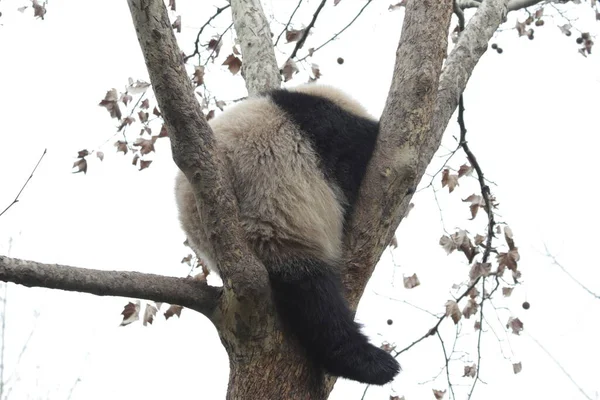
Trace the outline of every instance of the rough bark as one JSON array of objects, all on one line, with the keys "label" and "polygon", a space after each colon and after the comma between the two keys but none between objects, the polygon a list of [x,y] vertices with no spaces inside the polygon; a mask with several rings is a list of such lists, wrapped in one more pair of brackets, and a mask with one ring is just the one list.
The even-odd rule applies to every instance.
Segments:
[{"label": "rough bark", "polygon": [[124,271],[109,271],[80,268],[62,265],[46,264],[0,256],[0,281],[8,281],[30,287],[41,287],[71,291],[83,292],[103,296],[118,296],[140,298],[184,306],[197,311],[211,318],[221,296],[222,288],[208,286],[205,281],[201,281],[190,278],[180,278]]},{"label": "rough bark", "polygon": [[262,8],[260,0],[231,0],[232,12],[235,30],[240,43],[242,55],[242,75],[246,80],[246,85],[250,97],[266,90],[279,88],[281,83],[281,76],[277,66],[269,23]]},{"label": "rough bark", "polygon": [[408,2],[400,41],[396,55],[396,61],[392,83],[381,119],[381,127],[374,155],[361,188],[357,208],[352,220],[351,230],[347,238],[347,249],[348,271],[345,282],[348,290],[350,303],[356,307],[375,266],[406,210],[413,193],[421,177],[418,170],[419,160],[425,157],[431,159],[436,149],[422,147],[430,133],[433,110],[437,94],[437,88],[443,60],[446,54],[448,29],[452,12],[452,0],[423,0]]}]

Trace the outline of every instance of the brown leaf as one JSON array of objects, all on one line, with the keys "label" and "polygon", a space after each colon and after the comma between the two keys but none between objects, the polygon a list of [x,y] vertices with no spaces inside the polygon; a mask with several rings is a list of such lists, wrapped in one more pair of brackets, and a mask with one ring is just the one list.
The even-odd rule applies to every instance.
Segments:
[{"label": "brown leaf", "polygon": [[459,178],[466,175],[471,175],[474,169],[472,166],[465,164],[464,164],[459,168],[458,173]]},{"label": "brown leaf", "polygon": [[139,111],[138,113],[138,117],[140,121],[140,122],[145,123],[148,121],[149,114],[148,113],[143,111]]},{"label": "brown leaf", "polygon": [[484,277],[488,276],[491,271],[491,263],[487,263],[475,262],[471,268],[469,275],[471,281],[474,281],[481,276],[485,276]]},{"label": "brown leaf", "polygon": [[541,18],[543,15],[543,7],[541,7],[535,11],[534,17],[537,19]]},{"label": "brown leaf", "polygon": [[284,77],[284,81],[286,82],[292,79],[294,74],[298,72],[299,70],[296,64],[293,60],[289,59],[288,59],[284,65],[281,72]]},{"label": "brown leaf", "polygon": [[224,101],[220,100],[219,100],[215,102],[215,105],[222,111],[224,111],[224,106],[225,108],[226,104]]},{"label": "brown leaf", "polygon": [[507,225],[504,227],[504,231],[505,239],[510,250],[515,249],[515,247],[513,237],[513,233],[511,228]]},{"label": "brown leaf", "polygon": [[163,124],[159,133],[158,138],[167,137],[168,137],[168,134],[167,129],[165,124],[163,122]]},{"label": "brown leaf", "polygon": [[571,36],[571,30],[572,26],[568,23],[567,23],[563,25],[558,27],[561,31],[561,32],[567,36]]},{"label": "brown leaf", "polygon": [[[217,35],[212,37],[207,45],[207,49],[215,53],[211,56],[214,58],[218,57],[219,54],[222,47],[223,42],[221,38],[221,36]],[[234,48],[235,50],[235,45]]]},{"label": "brown leaf", "polygon": [[158,108],[157,107],[156,105],[153,110],[153,115],[158,116],[156,117],[161,117],[161,114]]},{"label": "brown leaf", "polygon": [[291,30],[286,30],[286,37],[287,43],[294,42],[295,42],[301,39],[305,31],[305,29],[298,30],[290,29]]},{"label": "brown leaf", "polygon": [[126,305],[125,305],[121,315],[123,315],[123,319],[120,326],[125,326],[129,324],[138,320],[139,318],[140,301],[138,299],[135,303],[130,302]]},{"label": "brown leaf", "polygon": [[181,15],[178,15],[172,25],[172,28],[178,33],[182,32],[181,31]]},{"label": "brown leaf", "polygon": [[503,287],[502,289],[502,293],[504,297],[510,297],[514,288],[512,287]]},{"label": "brown leaf", "polygon": [[412,276],[407,277],[403,277],[403,283],[405,288],[407,289],[411,289],[415,287],[420,285],[420,282],[415,272]]},{"label": "brown leaf", "polygon": [[471,203],[470,207],[471,215],[472,215],[471,220],[473,220],[476,216],[478,211],[481,206],[485,206],[485,203],[483,197],[479,195],[473,194],[462,200],[463,202],[467,202]]},{"label": "brown leaf", "polygon": [[242,61],[236,56],[234,54],[230,54],[223,63],[222,65],[224,65],[228,66],[229,71],[234,75],[236,75],[240,70],[242,65]]},{"label": "brown leaf", "polygon": [[128,150],[127,142],[119,140],[120,141],[115,142],[114,146],[117,147],[117,152],[122,152],[125,154],[127,154]]},{"label": "brown leaf", "polygon": [[207,114],[206,116],[206,120],[209,121],[214,118],[215,114],[215,110],[210,110]]},{"label": "brown leaf", "polygon": [[85,175],[87,171],[87,162],[85,158],[80,158],[75,161],[72,168],[78,168],[78,170],[73,172],[76,173],[83,172]]},{"label": "brown leaf", "polygon": [[83,149],[78,152],[78,156],[76,157],[81,158],[82,158],[88,155],[89,155],[89,153],[87,149]]},{"label": "brown leaf", "polygon": [[526,34],[526,22],[519,22],[517,19],[515,28],[516,27],[519,37],[520,37]]},{"label": "brown leaf", "polygon": [[509,253],[501,252],[497,254],[498,266],[498,270],[499,276],[503,272],[506,267],[513,271],[517,271],[517,263],[521,257],[518,252],[518,248],[515,247],[508,252]]},{"label": "brown leaf", "polygon": [[152,162],[152,160],[140,160],[140,171],[145,169],[149,167]]},{"label": "brown leaf", "polygon": [[475,378],[477,370],[476,364],[471,364],[473,365],[466,365],[464,366],[464,370],[463,377],[468,377]]},{"label": "brown leaf", "polygon": [[140,108],[143,109],[148,109],[149,107],[149,99],[144,99],[141,103]]},{"label": "brown leaf", "polygon": [[524,329],[524,325],[523,322],[521,322],[519,318],[516,318],[510,317],[507,323],[506,327],[511,329],[513,334],[518,335],[520,335],[520,332]]},{"label": "brown leaf", "polygon": [[133,145],[133,146],[138,147],[140,147],[139,152],[140,150],[141,155],[145,155],[151,152],[155,151],[154,144],[156,137],[152,137],[151,139],[137,138]]},{"label": "brown leaf", "polygon": [[452,253],[453,251],[457,249],[457,246],[455,242],[449,237],[445,235],[444,235],[440,238],[439,243],[444,249],[448,255]]},{"label": "brown leaf", "polygon": [[476,322],[475,320],[474,326],[474,330],[477,331],[481,329],[481,321],[477,320]]},{"label": "brown leaf", "polygon": [[181,263],[186,263],[190,266],[191,266],[191,262],[193,257],[191,253],[190,253],[181,260]]},{"label": "brown leaf", "polygon": [[474,241],[476,246],[478,246],[485,242],[486,238],[487,237],[479,234],[477,234]]},{"label": "brown leaf", "polygon": [[98,151],[97,150],[96,155],[100,160],[101,161],[103,161],[104,157],[104,153],[102,151]]},{"label": "brown leaf", "polygon": [[205,68],[204,66],[196,66],[195,69],[193,76],[193,81],[196,85],[197,86],[204,84],[204,80]]},{"label": "brown leaf", "polygon": [[152,324],[155,316],[158,310],[157,308],[152,305],[148,303],[147,302],[143,318],[143,326],[147,326],[148,324]]},{"label": "brown leaf", "polygon": [[445,316],[450,317],[451,317],[455,324],[456,324],[460,321],[461,317],[461,312],[456,301],[452,300],[448,300],[445,305],[446,309],[446,311]]},{"label": "brown leaf", "polygon": [[442,187],[448,186],[449,192],[450,193],[452,193],[455,188],[455,187],[459,185],[458,180],[458,175],[456,174],[450,174],[449,168],[445,168],[442,173]]},{"label": "brown leaf", "polygon": [[436,400],[441,400],[445,396],[446,390],[439,390],[433,389],[433,393]]},{"label": "brown leaf", "polygon": [[476,314],[478,310],[479,305],[478,304],[472,297],[468,301],[467,305],[463,308],[462,315],[467,319],[471,318],[469,317]]},{"label": "brown leaf", "polygon": [[139,154],[135,153],[137,154],[134,154],[134,156],[132,160],[132,165],[136,166],[138,161],[140,158]]},{"label": "brown leaf", "polygon": [[46,12],[45,4],[41,5],[39,4],[38,0],[32,0],[32,4],[34,11],[34,17],[38,17],[42,19],[44,19],[44,16]]},{"label": "brown leaf", "polygon": [[110,114],[111,118],[115,118],[120,120],[122,115],[119,107],[117,102],[119,98],[118,95],[117,90],[113,88],[106,93],[105,97],[99,104],[99,106],[105,107]]},{"label": "brown leaf", "polygon": [[169,0],[169,4],[168,6],[172,11],[176,11],[176,0]]},{"label": "brown leaf", "polygon": [[390,4],[388,8],[388,11],[393,11],[406,6],[406,1],[408,0],[403,0],[395,4]]},{"label": "brown leaf", "polygon": [[124,103],[127,106],[129,102],[131,102],[133,98],[130,94],[125,93],[121,95],[120,101]]},{"label": "brown leaf", "polygon": [[179,317],[180,317],[181,312],[183,307],[178,305],[171,305],[166,311],[164,314],[166,320],[167,318],[167,320],[171,317],[175,315]]},{"label": "brown leaf", "polygon": [[522,368],[522,363],[520,362],[516,363],[513,363],[513,370],[514,374],[517,374],[521,372]]},{"label": "brown leaf", "polygon": [[320,78],[321,76],[320,69],[318,65],[313,63],[311,66],[311,70],[314,78],[316,80]]}]

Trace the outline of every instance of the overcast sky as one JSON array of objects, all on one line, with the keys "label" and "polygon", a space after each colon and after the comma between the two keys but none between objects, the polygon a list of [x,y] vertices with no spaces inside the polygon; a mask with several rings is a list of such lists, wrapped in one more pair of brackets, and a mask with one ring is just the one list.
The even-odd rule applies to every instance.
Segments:
[{"label": "overcast sky", "polygon": [[[600,275],[595,251],[600,215],[596,204],[599,137],[600,64],[596,49],[587,59],[577,53],[576,31],[568,38],[555,26],[567,22],[548,6],[545,27],[537,28],[534,41],[517,37],[513,19],[525,15],[514,12],[494,39],[505,51],[485,53],[465,92],[467,136],[500,204],[498,221],[510,224],[520,251],[523,282],[508,300],[500,297],[487,315],[482,343],[481,379],[475,399],[585,399],[578,389],[536,342],[542,344],[591,398],[600,397],[599,300],[586,293],[546,257],[546,246],[572,275],[596,293],[600,293]],[[139,173],[130,163],[132,158],[115,153],[115,122],[98,103],[111,87],[123,91],[128,78],[148,79],[125,1],[51,1],[45,20],[33,20],[31,8],[20,14],[16,9],[29,3],[24,0],[5,0],[0,3],[0,210],[12,201],[45,148],[49,151],[16,205],[0,219],[0,254],[43,262],[103,269],[132,270],[178,276],[189,273],[180,261],[187,253],[177,219],[172,186],[175,172],[167,139],[159,140],[151,167]],[[7,296],[5,380],[9,378],[10,399],[224,399],[228,377],[228,360],[215,331],[204,317],[185,309],[180,320],[158,318],[151,328],[137,323],[119,328],[122,308],[130,300],[11,286],[0,294]],[[440,236],[461,227],[473,234],[484,232],[486,220],[482,213],[472,222],[464,199],[479,189],[474,178],[463,179],[454,194],[440,188],[440,175],[434,179],[438,203],[429,187],[414,195],[415,206],[398,231],[399,249],[386,251],[366,291],[357,316],[374,342],[390,341],[402,349],[426,332],[436,321],[426,310],[438,314],[454,293],[450,287],[467,279],[468,267],[459,253],[448,256],[438,244]],[[380,116],[389,85],[404,11],[387,12],[388,2],[376,0],[340,38],[315,54],[314,60],[321,68],[322,82],[341,87],[361,101],[376,116]],[[366,399],[386,399],[389,394],[405,395],[407,400],[432,398],[431,389],[447,389],[443,354],[438,340],[431,337],[399,358],[404,370],[391,386],[369,389]],[[364,4],[363,0],[343,0],[337,7],[327,4],[304,48],[316,47],[342,28]],[[233,77],[220,63],[230,53],[233,35],[228,33],[216,65],[210,66],[205,81],[219,99],[232,100],[245,95],[242,77]],[[461,323],[461,335],[450,370],[458,398],[464,398],[473,380],[462,377],[464,365],[476,361],[473,319]],[[189,55],[197,31],[214,9],[210,2],[177,1],[178,12],[184,16],[180,44]],[[588,4],[561,8],[580,30],[598,33],[598,24]],[[297,2],[273,0],[264,2],[277,36]],[[105,151],[104,162],[90,156],[87,175],[70,173],[74,158],[80,149]],[[437,171],[455,142],[458,129],[453,118],[430,172]],[[339,380],[331,399],[361,399],[364,385]],[[305,1],[293,20],[295,29],[307,25],[319,1]],[[505,333],[503,326],[510,316],[519,317],[526,325],[521,337]],[[229,25],[231,15],[225,11],[205,33],[202,43]],[[456,332],[452,321],[444,321],[440,330],[450,349]],[[409,291],[402,287],[402,277],[417,273],[422,285]],[[281,64],[293,47],[281,44],[277,56]],[[448,165],[457,169],[466,159],[460,151]],[[291,85],[306,82],[308,63]],[[513,375],[513,362],[523,362],[522,374]],[[532,303],[528,312],[520,308],[523,300]],[[426,187],[432,177],[425,177],[420,187]]]}]

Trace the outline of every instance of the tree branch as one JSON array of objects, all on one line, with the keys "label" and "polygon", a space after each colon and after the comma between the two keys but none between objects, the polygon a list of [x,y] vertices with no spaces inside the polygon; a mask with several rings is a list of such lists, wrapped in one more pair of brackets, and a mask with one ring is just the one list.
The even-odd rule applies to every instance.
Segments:
[{"label": "tree branch", "polygon": [[[507,5],[507,12],[516,11],[525,8],[547,1],[548,0],[510,0]],[[461,9],[474,8],[480,6],[482,2],[481,0],[458,0],[458,4]]]},{"label": "tree branch", "polygon": [[[175,162],[189,180],[206,224],[206,229],[210,234],[215,256],[226,290],[233,290],[236,298],[245,297],[244,301],[261,299],[268,291],[268,280],[266,270],[249,249],[243,238],[238,215],[238,207],[222,161],[217,155],[214,136],[195,97],[192,85],[187,75],[163,0],[128,0],[135,28],[157,99],[168,130]],[[234,0],[234,19],[240,19]],[[242,37],[242,48],[250,42]],[[264,62],[258,63],[264,68]]]},{"label": "tree branch", "polygon": [[199,55],[200,49],[199,50],[200,45],[199,40],[200,42],[200,37],[203,31],[211,22],[214,19],[225,10],[229,8],[231,4],[228,4],[219,8],[217,7],[215,14],[213,14],[199,30],[194,44],[194,52],[189,55],[184,57],[184,62],[187,62],[187,60],[196,55]]},{"label": "tree branch", "polygon": [[240,45],[243,58],[242,69],[242,75],[245,79],[249,95],[255,95],[266,90],[279,88],[281,84],[281,77],[277,64],[269,24],[263,11],[260,0],[231,0],[234,25]]},{"label": "tree branch", "polygon": [[297,5],[290,16],[290,17],[283,29],[278,36],[274,44],[275,48],[277,46],[279,41],[281,37],[287,30],[290,25],[293,18],[295,14],[300,7],[302,3],[303,0],[299,0],[299,1]]},{"label": "tree branch", "polygon": [[19,201],[19,197],[33,176],[38,167],[45,155],[48,149],[44,149],[44,150],[38,161],[27,179],[17,194],[14,200],[1,212],[0,213],[0,217],[4,214],[15,204]]},{"label": "tree branch", "polygon": [[198,311],[210,318],[221,296],[222,288],[209,286],[205,281],[201,281],[190,278],[179,278],[135,272],[119,271],[108,271],[89,269],[53,264],[44,264],[36,262],[0,256],[0,281],[11,282],[29,287],[41,287],[94,294],[100,296],[117,296],[139,298],[179,305]]},{"label": "tree branch", "polygon": [[292,59],[296,56],[298,50],[303,46],[310,31],[314,26],[319,14],[324,6],[327,0],[322,0],[314,14],[312,19],[309,24],[304,30],[302,37],[297,41],[295,46],[289,58]]},{"label": "tree branch", "polygon": [[453,0],[413,0],[408,2],[395,64],[393,79],[388,97],[380,122],[380,132],[375,152],[360,190],[356,211],[352,217],[351,230],[346,238],[346,258],[349,262],[345,283],[348,288],[350,304],[355,308],[381,254],[406,211],[415,188],[424,171],[418,169],[420,159],[427,158],[427,164],[439,146],[428,140],[443,60],[446,54],[448,32],[453,6]]}]

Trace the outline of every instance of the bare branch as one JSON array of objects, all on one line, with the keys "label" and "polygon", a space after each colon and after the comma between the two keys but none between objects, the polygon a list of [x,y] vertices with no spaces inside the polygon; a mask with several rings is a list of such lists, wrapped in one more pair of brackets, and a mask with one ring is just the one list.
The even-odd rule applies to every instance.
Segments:
[{"label": "bare branch", "polygon": [[284,28],[280,33],[277,38],[274,44],[275,48],[276,47],[281,37],[287,30],[290,25],[293,18],[295,14],[300,7],[302,3],[303,0],[299,0],[298,4],[297,5],[294,10],[290,16],[290,17]]},{"label": "bare branch", "polygon": [[[510,0],[507,5],[507,12],[515,11],[535,5],[543,2],[547,2],[547,0]],[[462,9],[473,8],[479,7],[483,2],[480,0],[458,0],[457,2],[459,7]]]},{"label": "bare branch", "polygon": [[33,176],[36,170],[41,162],[47,151],[47,149],[44,149],[44,150],[38,161],[27,179],[17,194],[14,200],[1,212],[0,213],[0,218],[9,209],[15,204],[19,201],[19,197]]},{"label": "bare branch", "polygon": [[297,51],[303,46],[310,31],[314,26],[319,14],[324,6],[327,0],[322,0],[314,14],[312,19],[309,24],[304,30],[302,37],[296,43],[295,47],[292,52],[289,58],[292,59],[296,56]]},{"label": "bare branch", "polygon": [[242,75],[245,79],[249,95],[255,95],[266,90],[279,88],[281,84],[281,77],[277,64],[269,24],[263,11],[260,0],[231,0],[234,25],[240,45],[243,58],[242,69]]},{"label": "bare branch", "polygon": [[[128,0],[129,5],[138,38],[158,102],[168,130],[175,162],[189,180],[206,222],[206,229],[210,232],[218,266],[226,289],[233,289],[237,297],[244,297],[248,300],[261,298],[267,293],[268,281],[266,270],[249,249],[243,238],[239,221],[238,206],[232,191],[231,183],[227,178],[222,160],[217,156],[214,136],[195,97],[192,85],[187,75],[175,37],[171,28],[166,8],[162,0]],[[242,47],[258,43],[241,35]],[[232,4],[235,19],[241,24],[239,16],[240,12],[235,10],[237,4],[235,0]],[[252,63],[258,52],[249,56]],[[266,68],[263,62],[256,62],[262,68]],[[246,26],[245,31],[252,27]],[[269,37],[269,44],[273,53]]]},{"label": "bare branch", "polygon": [[[487,49],[488,43],[506,14],[506,6],[509,0],[484,0],[474,15],[469,21],[464,31],[460,34],[457,44],[447,58],[443,71],[441,75],[431,134],[428,138],[429,143],[426,148],[437,148],[448,123],[458,104],[460,96],[463,92],[470,77],[477,63]],[[419,162],[419,175],[425,170],[431,158],[429,154],[423,153]]]},{"label": "bare branch", "polygon": [[200,49],[200,42],[199,44],[201,33],[202,35],[203,31],[212,21],[214,19],[225,10],[229,8],[231,4],[228,4],[222,7],[218,8],[217,7],[215,14],[213,14],[199,30],[197,34],[196,39],[194,45],[194,52],[184,58],[184,62],[187,62],[187,60],[196,55],[199,55]]},{"label": "bare branch", "polygon": [[580,392],[583,396],[589,400],[593,400],[574,379],[566,370],[558,360],[542,345],[539,341],[529,334],[528,333],[529,338],[533,340],[538,346],[557,366],[570,381]]},{"label": "bare branch", "polygon": [[367,0],[366,4],[362,7],[354,18],[343,28],[332,37],[322,44],[312,50],[311,54],[307,55],[304,57],[298,60],[298,62],[305,60],[307,58],[314,53],[322,48],[329,43],[334,40],[340,35],[349,27],[354,23],[366,8],[372,1],[373,0]]},{"label": "bare branch", "polygon": [[232,28],[233,24],[233,21],[219,36],[219,38],[217,42],[213,48],[211,52],[205,61],[204,65],[206,66],[215,52],[219,45],[222,40],[223,36]]},{"label": "bare branch", "polygon": [[558,261],[554,255],[550,253],[550,251],[545,244],[546,254],[551,259],[553,264],[560,268],[568,277],[585,291],[589,294],[597,299],[600,299],[600,295],[594,292],[582,283],[576,278],[560,263]]},{"label": "bare branch", "polygon": [[195,310],[209,317],[218,303],[223,288],[208,286],[206,281],[201,281],[190,278],[180,278],[126,271],[108,271],[89,269],[53,264],[44,264],[32,261],[0,256],[0,281],[11,282],[29,287],[41,287],[94,294],[100,296],[117,296],[139,298],[179,305]]}]

